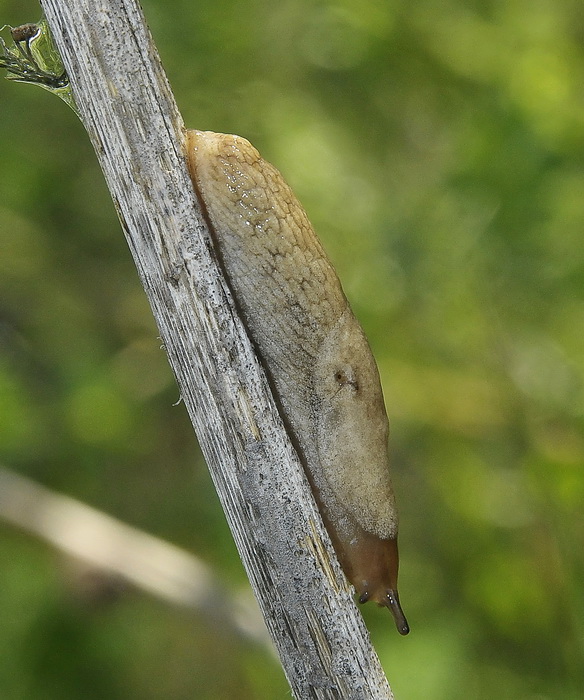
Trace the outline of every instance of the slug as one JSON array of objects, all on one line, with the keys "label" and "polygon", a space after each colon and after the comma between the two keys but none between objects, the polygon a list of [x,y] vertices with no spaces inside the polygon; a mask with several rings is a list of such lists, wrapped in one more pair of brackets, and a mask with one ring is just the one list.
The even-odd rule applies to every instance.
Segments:
[{"label": "slug", "polygon": [[303,209],[278,170],[261,158],[257,150],[246,140],[237,136],[191,130],[187,132],[187,156],[191,175],[238,308],[276,394],[282,416],[299,454],[321,513],[344,572],[354,586],[360,602],[373,601],[391,610],[399,633],[406,635],[410,629],[399,602],[397,586],[398,564],[397,532],[398,520],[388,461],[388,424],[378,370],[365,335],[350,308],[339,281]]}]

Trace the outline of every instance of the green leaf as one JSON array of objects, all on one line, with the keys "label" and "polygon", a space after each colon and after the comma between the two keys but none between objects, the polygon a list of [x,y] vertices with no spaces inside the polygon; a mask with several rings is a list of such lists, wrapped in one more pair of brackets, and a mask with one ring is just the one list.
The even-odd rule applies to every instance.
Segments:
[{"label": "green leaf", "polygon": [[21,25],[15,28],[9,27],[13,44],[9,45],[0,36],[0,48],[3,55],[0,55],[0,67],[7,70],[7,79],[37,85],[59,96],[78,114],[78,111],[71,92],[69,80],[47,22],[43,17],[38,23]]}]

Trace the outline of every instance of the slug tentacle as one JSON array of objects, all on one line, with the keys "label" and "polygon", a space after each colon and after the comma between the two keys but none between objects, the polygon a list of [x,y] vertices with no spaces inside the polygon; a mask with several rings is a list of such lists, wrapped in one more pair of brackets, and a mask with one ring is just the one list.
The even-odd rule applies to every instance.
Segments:
[{"label": "slug tentacle", "polygon": [[279,400],[281,411],[297,448],[324,521],[344,571],[362,602],[370,599],[389,608],[402,635],[410,630],[399,603],[397,588],[398,557],[397,540],[398,519],[389,470],[388,449],[388,425],[378,371],[368,343],[349,306],[337,276],[309,222],[308,217],[279,172],[261,157],[255,148],[242,137],[207,132],[188,131],[188,161],[194,185],[202,200],[217,251],[245,324]]},{"label": "slug tentacle", "polygon": [[394,618],[397,630],[401,634],[406,636],[409,632],[409,626],[401,607],[397,590],[388,589],[386,592],[386,602],[384,603],[390,610]]}]

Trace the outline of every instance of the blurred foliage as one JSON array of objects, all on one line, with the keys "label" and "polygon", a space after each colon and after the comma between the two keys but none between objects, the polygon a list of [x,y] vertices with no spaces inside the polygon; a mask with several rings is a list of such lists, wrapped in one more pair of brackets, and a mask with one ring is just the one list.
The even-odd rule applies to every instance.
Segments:
[{"label": "blurred foliage", "polygon": [[[338,0],[144,1],[145,12],[188,126],[243,134],[285,173],[313,219],[379,360],[392,427],[393,466],[401,511],[401,597],[413,631],[401,639],[385,613],[369,606],[362,608],[397,698],[577,698],[584,688],[584,402],[584,5],[578,0]],[[47,93],[28,86],[0,84],[0,459],[25,474],[201,555],[237,586],[244,576],[182,405],[174,406],[178,393],[94,155],[76,115]],[[135,591],[104,605],[90,605],[67,566],[40,544],[4,526],[0,533],[1,562],[0,693],[3,698],[275,698],[289,694],[281,672],[273,659]],[[38,19],[41,11],[32,0],[0,0],[1,19],[14,25]]]}]

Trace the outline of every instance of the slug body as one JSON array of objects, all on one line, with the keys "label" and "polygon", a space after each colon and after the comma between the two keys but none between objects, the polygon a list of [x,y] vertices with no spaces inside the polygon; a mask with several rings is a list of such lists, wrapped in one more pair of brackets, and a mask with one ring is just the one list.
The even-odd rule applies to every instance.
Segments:
[{"label": "slug body", "polygon": [[397,587],[398,560],[397,541],[398,521],[388,462],[388,424],[377,367],[362,329],[350,309],[338,279],[304,211],[277,169],[262,159],[256,149],[242,137],[208,132],[188,131],[188,160],[193,182],[206,209],[206,215],[220,257],[244,321],[278,397],[283,417],[298,449],[324,521],[344,571],[356,589],[360,602],[372,600],[391,609],[399,633],[407,635],[409,628],[399,602]]}]

